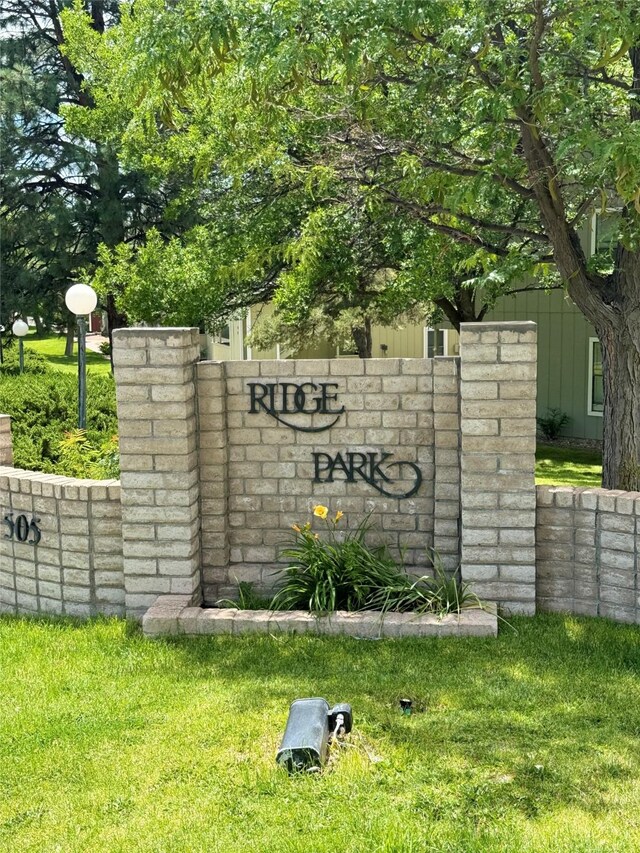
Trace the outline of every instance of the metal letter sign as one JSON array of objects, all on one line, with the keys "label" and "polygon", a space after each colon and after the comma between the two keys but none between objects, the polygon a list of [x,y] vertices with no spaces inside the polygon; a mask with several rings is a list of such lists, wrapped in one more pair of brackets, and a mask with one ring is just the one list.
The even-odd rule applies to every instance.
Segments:
[{"label": "metal letter sign", "polygon": [[[315,433],[326,431],[335,425],[345,410],[345,405],[333,408],[331,404],[337,404],[337,383],[293,382],[247,382],[250,393],[250,404],[249,415],[264,412],[280,423],[296,431]],[[314,463],[314,483],[332,483],[337,478],[352,483],[361,479],[386,497],[401,499],[412,497],[418,490],[422,482],[422,472],[416,463],[407,461],[388,461],[394,454],[383,452],[356,452],[346,451],[332,456],[325,452],[312,452]],[[329,422],[320,426],[303,426],[290,421],[288,417],[302,414],[309,416],[318,415],[333,416]]]},{"label": "metal letter sign", "polygon": [[[337,409],[332,409],[329,403],[337,401],[337,393],[329,393],[328,388],[337,389],[337,383],[319,383],[307,382],[299,384],[286,382],[266,383],[249,382],[248,386],[250,390],[250,414],[255,414],[262,410],[284,425],[297,431],[308,432],[321,432],[331,428],[345,410],[344,405]],[[281,415],[292,415],[295,414],[316,415],[336,415],[329,423],[321,426],[302,426],[288,421]]]},{"label": "metal letter sign", "polygon": [[[314,460],[314,482],[323,483],[334,483],[336,473],[343,473],[343,477],[338,478],[355,483],[358,477],[368,483],[384,496],[401,499],[413,496],[418,490],[422,481],[422,474],[420,469],[415,463],[406,461],[386,462],[394,455],[390,453],[362,452],[354,452],[338,453],[333,457],[323,452],[314,452],[313,456]],[[410,482],[410,488],[405,491],[392,490],[399,479]],[[399,476],[395,478],[389,476],[389,470],[397,467]],[[407,468],[411,471],[409,477],[404,477],[402,471]]]},{"label": "metal letter sign", "polygon": [[4,517],[4,523],[8,528],[9,533],[5,533],[4,539],[16,539],[20,542],[32,545],[37,545],[41,539],[41,531],[38,526],[39,518],[33,517],[29,521],[26,515],[22,514],[18,515],[14,521],[13,516],[13,512],[9,512]]}]

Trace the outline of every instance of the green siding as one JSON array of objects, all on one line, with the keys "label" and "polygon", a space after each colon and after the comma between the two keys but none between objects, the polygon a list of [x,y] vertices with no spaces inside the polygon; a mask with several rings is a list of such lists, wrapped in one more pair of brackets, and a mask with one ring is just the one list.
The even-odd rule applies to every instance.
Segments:
[{"label": "green siding", "polygon": [[597,439],[602,438],[602,417],[588,415],[588,350],[590,337],[596,337],[595,331],[563,291],[521,293],[513,297],[504,297],[497,302],[495,308],[487,314],[486,320],[534,320],[538,325],[538,415],[544,415],[548,408],[559,408],[572,419],[563,432],[574,437]]}]

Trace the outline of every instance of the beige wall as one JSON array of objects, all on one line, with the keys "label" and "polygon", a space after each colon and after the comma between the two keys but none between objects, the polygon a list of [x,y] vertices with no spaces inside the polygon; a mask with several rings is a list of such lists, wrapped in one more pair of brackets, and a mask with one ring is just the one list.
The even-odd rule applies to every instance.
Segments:
[{"label": "beige wall", "polygon": [[[367,515],[383,540],[390,543],[397,556],[401,550],[409,567],[420,573],[429,563],[428,549],[435,546],[445,562],[455,567],[458,561],[458,379],[458,360],[392,359],[351,359],[205,363],[198,364],[198,397],[201,450],[202,530],[205,601],[231,594],[237,581],[252,581],[264,590],[274,585],[273,573],[281,547],[291,539],[291,525],[310,521],[314,504],[327,505],[333,515],[339,510],[346,514],[339,527],[358,525]],[[404,499],[382,494],[358,475],[355,482],[346,482],[344,471],[337,470],[334,482],[314,482],[314,453],[334,455],[340,453],[345,461],[349,454],[392,453],[389,462],[415,463],[420,469],[422,484],[416,494]],[[338,396],[329,407],[345,410],[339,415],[282,415],[282,419],[297,427],[321,427],[335,421],[330,430],[311,432],[295,429],[275,419],[263,409],[251,413],[251,383],[267,386],[271,383],[315,383],[316,391],[306,386],[310,398],[321,394],[320,383],[330,383],[326,393]],[[397,493],[410,491],[416,472],[404,467],[404,480],[386,488]],[[434,427],[434,412],[441,422]],[[436,443],[440,454],[436,468]],[[329,464],[326,455],[318,464]]]},{"label": "beige wall", "polygon": [[640,567],[640,494],[609,491],[603,489],[538,486],[537,492],[536,558],[537,562],[537,603],[541,610],[568,612],[591,616],[600,615],[617,621],[640,624],[640,595],[637,589],[637,578]]},{"label": "beige wall", "polygon": [[15,532],[13,538],[6,538],[10,527],[3,523],[3,535],[0,539],[0,611],[12,613],[51,614],[89,616],[97,614],[124,615],[125,611],[122,554],[122,531],[119,482],[80,480],[5,467],[0,469],[0,507],[3,519],[8,516],[15,522],[24,514],[27,524],[34,522],[40,532],[39,542],[33,528],[23,542]]}]

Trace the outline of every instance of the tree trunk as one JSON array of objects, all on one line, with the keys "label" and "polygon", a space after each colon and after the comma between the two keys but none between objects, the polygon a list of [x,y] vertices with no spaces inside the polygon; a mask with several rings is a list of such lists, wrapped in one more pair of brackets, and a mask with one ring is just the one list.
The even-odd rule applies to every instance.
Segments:
[{"label": "tree trunk", "polygon": [[106,300],[106,308],[108,332],[109,343],[111,348],[110,353],[111,370],[113,374],[113,331],[118,328],[126,327],[128,323],[126,316],[118,311],[116,306],[114,294],[108,293]]},{"label": "tree trunk", "polygon": [[617,298],[612,304],[604,304],[602,312],[595,324],[602,348],[604,401],[603,422],[603,488],[640,491],[640,253],[628,251],[619,246],[616,256],[616,271],[614,275],[614,292]]},{"label": "tree trunk", "polygon": [[75,331],[74,324],[75,318],[72,319],[72,315],[69,315],[67,324],[65,348],[65,357],[69,358],[73,356],[74,348],[74,337]]},{"label": "tree trunk", "polygon": [[[101,214],[100,229],[103,240],[108,247],[115,247],[125,239],[124,211],[119,189],[120,185],[119,167],[116,155],[108,146],[98,147],[97,158],[101,199]],[[105,307],[107,316],[108,336],[111,348],[110,361],[113,374],[113,331],[118,328],[127,326],[127,317],[117,310],[114,295],[108,293]]]},{"label": "tree trunk", "polygon": [[614,272],[608,276],[600,276],[590,272],[575,228],[568,221],[561,192],[556,179],[552,160],[540,133],[534,132],[535,117],[523,108],[519,113],[524,154],[534,181],[533,188],[547,236],[553,246],[555,263],[566,284],[569,295],[580,310],[594,326],[602,346],[604,402],[603,411],[603,487],[611,489],[640,490],[640,251],[629,251],[620,243],[615,252]]},{"label": "tree trunk", "polygon": [[603,428],[603,488],[622,489],[628,491],[640,491],[640,355],[638,351],[638,338],[640,331],[633,332],[625,321],[621,320],[617,326],[599,332],[602,349],[604,397]]},{"label": "tree trunk", "polygon": [[364,326],[352,327],[352,334],[357,350],[359,358],[372,358],[372,335],[371,322],[369,318],[365,318]]}]

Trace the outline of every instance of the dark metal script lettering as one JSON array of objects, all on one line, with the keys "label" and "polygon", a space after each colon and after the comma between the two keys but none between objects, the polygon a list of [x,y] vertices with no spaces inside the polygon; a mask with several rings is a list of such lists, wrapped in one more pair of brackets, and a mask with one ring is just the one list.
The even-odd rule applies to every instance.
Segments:
[{"label": "dark metal script lettering", "polygon": [[[328,389],[338,389],[338,383],[319,383],[307,382],[301,383],[281,382],[269,383],[247,382],[250,393],[250,405],[249,414],[256,414],[263,411],[280,423],[296,431],[315,433],[329,429],[334,425],[345,410],[344,405],[339,408],[331,408],[331,402],[337,402],[337,393],[329,393]],[[334,420],[322,426],[303,426],[287,420],[281,416],[290,414],[319,415],[335,415]]]},{"label": "dark metal script lettering", "polygon": [[[324,452],[316,452],[312,454],[314,461],[314,483],[334,483],[336,472],[345,475],[338,478],[350,482],[356,482],[358,478],[364,480],[384,496],[401,499],[406,499],[416,494],[422,482],[422,472],[416,463],[407,461],[387,462],[394,454],[371,452],[366,453],[349,451],[345,453],[337,453],[333,456]],[[393,485],[398,479],[405,479],[402,471],[407,467],[412,473],[413,484],[407,492],[392,491]],[[399,478],[394,478],[389,475],[391,469],[398,469]]]}]

